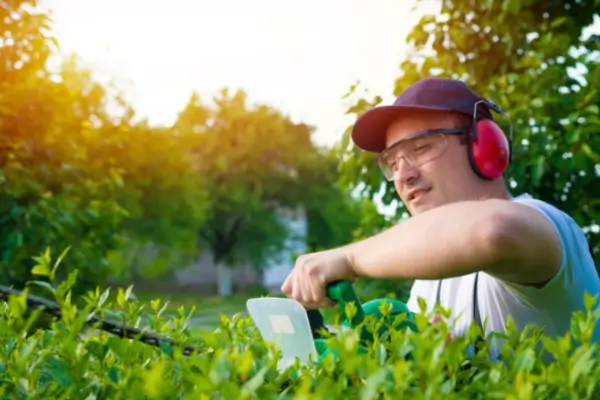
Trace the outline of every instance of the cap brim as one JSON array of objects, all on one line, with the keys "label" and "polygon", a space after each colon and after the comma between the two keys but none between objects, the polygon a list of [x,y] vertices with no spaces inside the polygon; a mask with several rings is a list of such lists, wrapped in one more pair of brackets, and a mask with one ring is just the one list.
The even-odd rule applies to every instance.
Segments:
[{"label": "cap brim", "polygon": [[451,111],[446,108],[433,107],[399,106],[390,105],[377,107],[365,113],[358,118],[352,130],[351,137],[356,146],[366,151],[379,153],[385,149],[386,145],[386,133],[389,125],[403,115],[407,115],[411,112],[418,111],[429,111],[446,112]]}]

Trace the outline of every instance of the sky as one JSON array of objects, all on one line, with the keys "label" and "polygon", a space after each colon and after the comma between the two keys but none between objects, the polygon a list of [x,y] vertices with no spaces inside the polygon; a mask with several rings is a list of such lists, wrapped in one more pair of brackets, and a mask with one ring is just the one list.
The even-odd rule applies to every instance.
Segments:
[{"label": "sky", "polygon": [[[207,101],[223,87],[246,90],[252,102],[266,103],[289,115],[294,121],[307,123],[316,127],[315,142],[322,145],[331,145],[340,139],[344,131],[353,121],[353,117],[345,115],[343,96],[354,83],[358,82],[373,95],[378,94],[390,102],[395,79],[399,74],[399,65],[405,55],[405,38],[420,15],[411,11],[414,5],[413,0],[254,0],[250,1],[232,0],[208,1],[204,0],[172,0],[167,8],[165,0],[42,0],[40,6],[50,10],[53,20],[53,34],[59,41],[62,52],[77,54],[84,66],[92,68],[98,79],[116,81],[140,114],[157,124],[172,124],[194,89]],[[421,10],[432,9],[436,4],[431,1]]]}]

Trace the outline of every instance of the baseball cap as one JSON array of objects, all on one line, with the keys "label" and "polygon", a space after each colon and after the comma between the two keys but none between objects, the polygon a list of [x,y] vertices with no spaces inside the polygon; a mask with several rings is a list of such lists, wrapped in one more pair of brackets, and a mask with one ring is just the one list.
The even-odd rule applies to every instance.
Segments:
[{"label": "baseball cap", "polygon": [[[460,80],[436,77],[429,77],[417,81],[398,96],[392,105],[380,106],[369,110],[358,118],[353,128],[351,135],[353,141],[360,148],[366,151],[379,153],[385,149],[386,131],[389,125],[403,115],[408,115],[413,111],[419,110],[440,111],[451,111],[473,116],[475,105],[478,101],[487,100],[473,92],[467,84]],[[478,116],[491,119],[491,114],[487,106],[477,110]]]}]

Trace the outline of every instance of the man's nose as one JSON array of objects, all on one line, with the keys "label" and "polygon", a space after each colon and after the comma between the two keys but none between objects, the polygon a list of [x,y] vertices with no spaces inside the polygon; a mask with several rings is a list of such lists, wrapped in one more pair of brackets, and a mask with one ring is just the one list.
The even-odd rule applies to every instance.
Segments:
[{"label": "man's nose", "polygon": [[400,157],[397,162],[397,168],[394,172],[394,179],[401,184],[405,184],[412,181],[418,177],[418,169],[415,167],[403,157]]}]

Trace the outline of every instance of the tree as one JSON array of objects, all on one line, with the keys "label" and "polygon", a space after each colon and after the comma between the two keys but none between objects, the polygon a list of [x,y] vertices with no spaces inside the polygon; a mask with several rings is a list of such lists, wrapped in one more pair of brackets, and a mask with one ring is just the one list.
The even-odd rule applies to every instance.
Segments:
[{"label": "tree", "polygon": [[[0,271],[5,283],[20,286],[31,277],[32,258],[49,248],[54,256],[70,247],[57,278],[76,270],[80,273],[76,291],[104,283],[107,279],[128,275],[127,270],[132,268],[127,258],[121,263],[115,262],[115,254],[135,253],[135,245],[151,243],[160,249],[178,250],[189,249],[203,216],[206,193],[199,184],[188,135],[174,136],[170,130],[150,127],[144,121],[134,124],[135,110],[118,95],[110,95],[108,87],[93,80],[90,72],[79,67],[75,58],[66,59],[56,72],[47,68],[47,62],[58,43],[46,33],[49,23],[46,14],[34,14],[35,1],[8,2],[0,2],[0,19],[4,22],[0,34],[0,166]],[[188,257],[195,255],[195,248],[187,252]]]},{"label": "tree", "polygon": [[311,195],[305,203],[308,223],[307,248],[308,252],[318,251],[344,245],[350,242],[361,239],[371,234],[384,223],[385,217],[378,213],[374,204],[370,199],[358,196],[344,189],[339,182],[339,160],[336,152],[332,150],[324,150],[316,165],[302,177],[302,182],[310,182]]},{"label": "tree", "polygon": [[[118,237],[113,231],[123,216],[122,210],[111,197],[117,181],[115,176],[97,168],[97,164],[85,158],[92,139],[86,141],[81,138],[95,135],[98,129],[92,123],[101,124],[107,117],[103,107],[106,96],[102,87],[90,83],[83,72],[74,70],[68,61],[56,75],[49,72],[45,66],[55,44],[46,32],[50,23],[46,15],[32,11],[36,5],[35,1],[0,2],[0,18],[3,22],[0,34],[0,121],[0,211],[1,218],[0,245],[0,270],[5,283],[21,285],[30,277],[29,269],[32,265],[32,257],[50,247],[55,255],[70,246],[69,270],[80,269],[81,285],[96,281],[104,276],[108,268],[103,262],[103,249],[118,247]],[[59,271],[59,277],[70,271]]]},{"label": "tree", "polygon": [[209,205],[207,210],[208,218],[197,233],[199,247],[209,250],[220,275],[219,291],[223,296],[232,292],[231,276],[233,267],[248,263],[258,269],[281,254],[291,237],[284,215],[290,211],[303,210],[314,197],[315,190],[310,180],[319,164],[320,155],[311,142],[311,128],[301,123],[297,124],[278,111],[264,105],[250,105],[245,93],[240,90],[232,93],[224,88],[214,99],[214,107],[203,104],[197,94],[193,94],[173,127],[177,135],[193,133],[196,139],[193,146],[197,162],[196,170],[204,188],[210,195]]},{"label": "tree", "polygon": [[196,257],[198,251],[195,238],[199,228],[205,222],[210,193],[206,191],[196,168],[196,157],[193,151],[194,139],[190,133],[174,134],[170,128],[152,127],[143,122],[136,124],[130,122],[114,127],[104,134],[112,137],[95,153],[100,159],[115,160],[122,183],[115,195],[117,200],[127,212],[127,217],[119,227],[126,244],[124,248],[111,255],[112,262],[120,265],[120,278],[138,280],[154,276],[160,276],[169,271],[173,266],[188,262]]},{"label": "tree", "polygon": [[[513,163],[506,175],[514,192],[527,192],[556,205],[571,215],[584,227],[597,258],[600,251],[600,235],[597,227],[600,221],[600,187],[597,183],[600,172],[600,136],[596,135],[600,128],[600,92],[599,35],[583,35],[584,30],[598,15],[599,1],[529,1],[477,2],[444,0],[439,2],[441,11],[423,17],[408,36],[411,51],[400,67],[401,73],[395,83],[394,94],[398,94],[418,79],[428,76],[443,76],[463,79],[480,94],[492,99],[510,114],[514,128]],[[382,179],[374,165],[374,157],[351,147],[348,131],[339,149],[343,155],[342,181],[348,188],[363,185],[363,195],[373,198],[380,190],[384,190],[383,202],[390,205],[396,198],[393,188]],[[349,107],[348,113],[359,114],[382,101],[380,96],[370,99],[360,98]],[[348,96],[356,94],[357,87],[352,87]],[[404,211],[400,202],[398,212]]]}]

